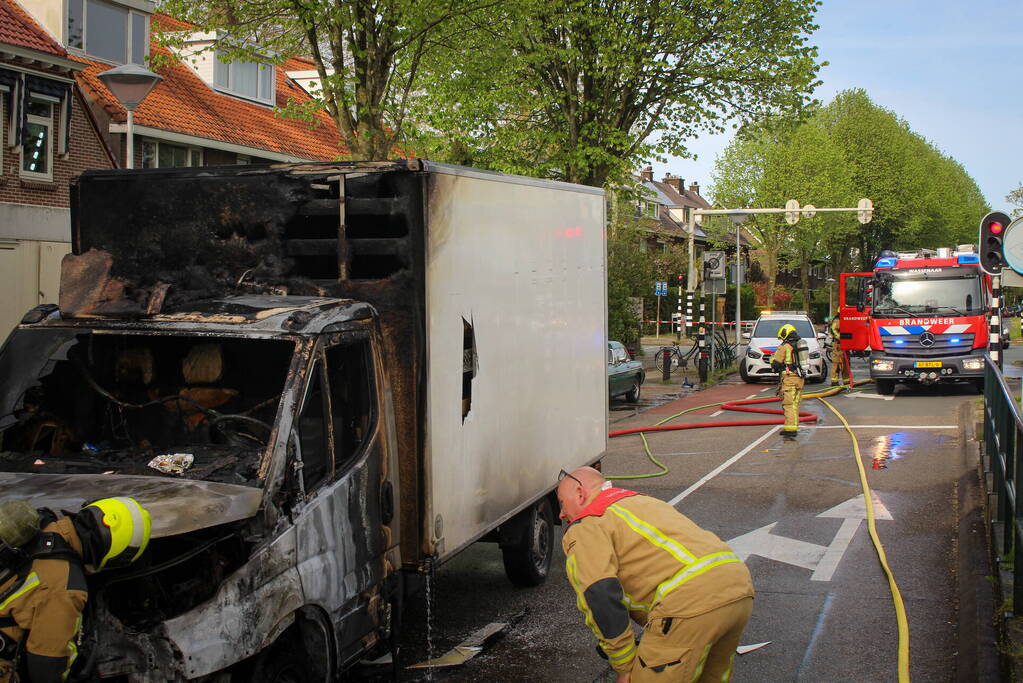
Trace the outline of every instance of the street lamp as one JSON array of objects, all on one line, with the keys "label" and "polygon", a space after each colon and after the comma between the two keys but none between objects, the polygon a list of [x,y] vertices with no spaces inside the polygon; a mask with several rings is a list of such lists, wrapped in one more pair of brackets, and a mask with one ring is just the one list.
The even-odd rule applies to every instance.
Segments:
[{"label": "street lamp", "polygon": [[161,76],[135,64],[125,64],[100,73],[98,77],[119,102],[127,110],[125,169],[130,169],[134,167],[134,148],[133,144],[134,126],[134,112],[139,105],[158,83],[162,80]]},{"label": "street lamp", "polygon": [[741,342],[741,288],[743,280],[741,257],[740,232],[741,225],[747,221],[749,214],[741,210],[728,214],[736,227],[736,259],[735,263],[736,307],[736,316],[735,339],[737,347]]},{"label": "street lamp", "polygon": [[833,316],[833,308],[834,290],[833,285],[836,280],[829,276],[826,280],[828,284],[829,294],[829,312],[828,317],[829,323]]}]

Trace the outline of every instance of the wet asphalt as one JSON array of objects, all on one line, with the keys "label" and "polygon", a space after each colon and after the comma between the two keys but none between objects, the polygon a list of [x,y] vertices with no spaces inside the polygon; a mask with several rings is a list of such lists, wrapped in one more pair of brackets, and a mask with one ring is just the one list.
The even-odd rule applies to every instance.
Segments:
[{"label": "wet asphalt", "polygon": [[[806,400],[802,408],[819,416],[817,424],[802,427],[795,442],[784,441],[770,426],[707,428],[649,435],[652,452],[671,469],[664,477],[620,481],[619,485],[667,500],[678,499],[677,509],[745,552],[757,592],[753,615],[741,643],[770,643],[736,659],[733,681],[896,681],[898,632],[890,588],[864,521],[853,508],[863,495],[851,439],[836,417],[818,400]],[[866,477],[877,505],[876,528],[906,608],[910,636],[910,673],[915,680],[950,681],[967,673],[976,663],[958,655],[961,631],[970,632],[973,624],[961,624],[958,529],[963,514],[960,489],[976,472],[977,458],[967,411],[980,397],[967,387],[899,388],[891,401],[868,386],[827,400],[855,427]],[[597,655],[565,577],[559,532],[551,575],[543,587],[515,588],[505,578],[498,546],[478,543],[437,570],[427,590],[410,599],[405,613],[401,681],[590,681],[615,679]],[[774,385],[747,385],[735,378],[696,393],[650,381],[638,406],[612,401],[610,429],[653,424],[691,406],[752,396],[773,396]],[[510,625],[479,654],[461,666],[432,671],[407,669],[407,665],[443,654],[492,621]],[[612,439],[602,467],[607,474],[632,475],[656,471],[636,435]],[[756,419],[761,416],[706,409],[675,419],[674,423]],[[378,679],[371,669],[361,669],[357,678]],[[867,375],[863,362],[853,362],[857,376]],[[808,392],[825,386],[808,385]]]}]

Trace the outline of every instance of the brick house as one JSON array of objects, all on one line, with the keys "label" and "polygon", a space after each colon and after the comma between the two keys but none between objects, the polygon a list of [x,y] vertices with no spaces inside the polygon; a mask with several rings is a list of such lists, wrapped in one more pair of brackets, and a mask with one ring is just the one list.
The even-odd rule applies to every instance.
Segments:
[{"label": "brick house", "polygon": [[[669,173],[660,181],[654,181],[652,168],[648,166],[640,172],[639,180],[645,195],[637,202],[636,217],[644,234],[638,247],[644,252],[664,251],[669,243],[688,243],[688,223],[692,209],[708,209],[712,207],[699,193],[699,185],[694,182],[686,189],[684,180]],[[706,233],[697,225],[695,239],[698,253],[704,249],[708,241]]]},{"label": "brick house", "polygon": [[[0,118],[5,122],[0,147],[0,282],[9,293],[0,307],[0,335],[5,335],[27,309],[39,303],[56,302],[61,257],[70,250],[68,183],[84,169],[126,166],[126,112],[98,78],[99,73],[124,63],[148,64],[164,78],[135,111],[133,166],[139,168],[333,160],[345,152],[334,122],[321,110],[306,120],[279,118],[274,111],[292,101],[307,103],[312,97],[287,74],[309,72],[314,66],[305,59],[289,59],[276,66],[268,56],[265,62],[220,62],[214,49],[216,36],[195,31],[194,27],[157,12],[151,0],[0,0]],[[175,56],[155,42],[150,29],[182,32],[184,45]],[[35,139],[35,149],[24,146]],[[24,150],[36,156],[29,161]]]},{"label": "brick house", "polygon": [[0,292],[0,336],[5,336],[27,310],[38,304],[57,301],[60,261],[69,250],[69,181],[86,168],[112,168],[116,164],[74,79],[83,67],[14,0],[0,0],[0,179]]}]

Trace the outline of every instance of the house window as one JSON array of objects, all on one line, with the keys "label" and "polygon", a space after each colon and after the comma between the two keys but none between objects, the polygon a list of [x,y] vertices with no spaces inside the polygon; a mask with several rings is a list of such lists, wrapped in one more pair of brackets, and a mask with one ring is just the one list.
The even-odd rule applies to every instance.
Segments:
[{"label": "house window", "polygon": [[203,152],[201,148],[192,147],[153,140],[143,140],[141,144],[142,160],[142,168],[166,168],[203,166]]},{"label": "house window", "polygon": [[216,88],[237,96],[272,104],[274,92],[274,67],[269,64],[253,62],[236,61],[232,62],[222,61],[222,54],[218,52],[215,59],[214,78],[214,84]]},{"label": "house window", "polygon": [[67,47],[109,62],[144,64],[148,46],[148,15],[124,7],[97,0],[67,0]]},{"label": "house window", "polygon": [[648,244],[646,238],[641,238],[639,242],[639,249],[640,253],[646,253],[648,250]]},{"label": "house window", "polygon": [[52,103],[35,99],[29,99],[26,109],[27,118],[26,133],[22,147],[22,175],[28,178],[48,180],[52,179],[52,146],[53,134]]},{"label": "house window", "polygon": [[659,205],[655,202],[645,202],[645,207],[644,212],[647,217],[656,219],[659,218]]}]

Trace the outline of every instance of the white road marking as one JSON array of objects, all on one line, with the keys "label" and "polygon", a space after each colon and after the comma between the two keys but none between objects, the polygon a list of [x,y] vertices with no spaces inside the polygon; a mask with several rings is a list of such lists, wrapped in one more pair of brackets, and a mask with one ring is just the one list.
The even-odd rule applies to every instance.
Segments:
[{"label": "white road marking", "polygon": [[[812,570],[811,581],[831,581],[833,576],[861,523],[866,517],[866,507],[862,496],[856,496],[819,514],[817,518],[839,518],[844,521],[828,547],[778,535],[771,533],[778,522],[771,523],[727,541],[734,552],[745,561],[753,555]],[[872,500],[876,519],[891,520],[892,516],[873,491]]]},{"label": "white road marking", "polygon": [[811,578],[812,581],[830,581],[840,561],[861,523],[862,519],[845,519],[836,535],[820,560]]},{"label": "white road marking", "polygon": [[776,425],[736,454],[669,501],[669,505],[676,505],[685,498],[726,469],[732,464],[740,459],[780,429],[782,425]]},{"label": "white road marking", "polygon": [[757,393],[755,393],[748,396],[743,400],[750,400],[756,398],[759,392]]},{"label": "white road marking", "polygon": [[884,395],[862,392],[851,392],[846,394],[846,398],[866,398],[890,401],[895,399],[894,395]]},{"label": "white road marking", "polygon": [[770,533],[778,523],[774,522],[727,541],[728,546],[744,561],[754,555],[812,570],[818,567],[827,550],[824,546]]},{"label": "white road marking", "polygon": [[723,414],[724,410],[718,410],[710,415],[710,417],[715,417],[720,415]]},{"label": "white road marking", "polygon": [[[850,425],[851,428],[858,429],[893,429],[897,430],[918,429],[924,430],[939,429],[959,429],[958,425],[897,425],[876,424],[872,425]],[[816,429],[845,429],[845,425],[820,425]]]}]

